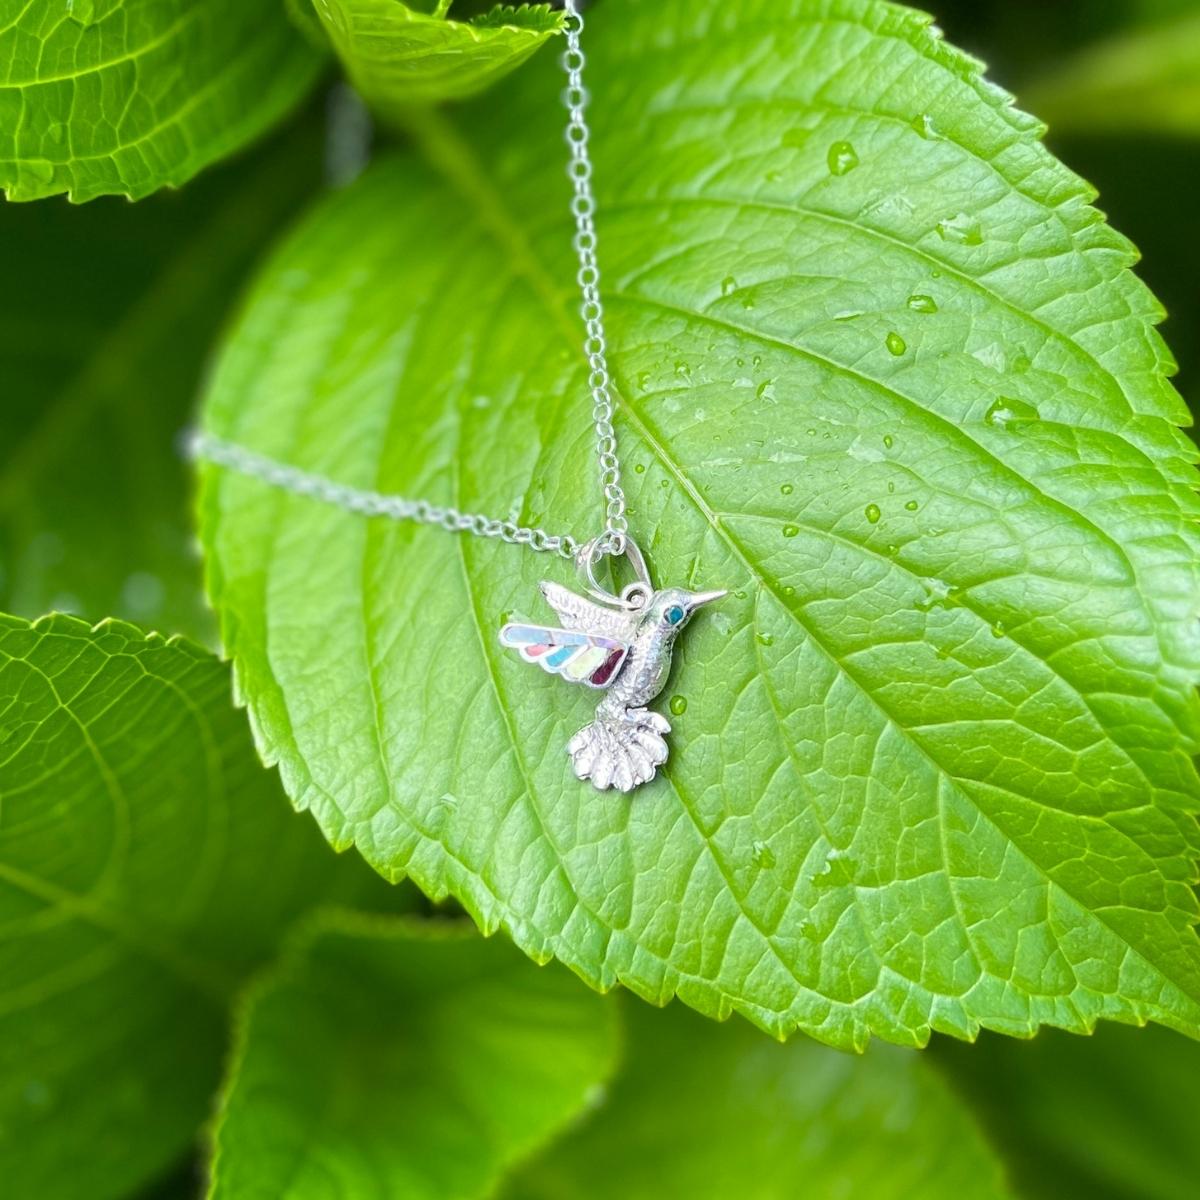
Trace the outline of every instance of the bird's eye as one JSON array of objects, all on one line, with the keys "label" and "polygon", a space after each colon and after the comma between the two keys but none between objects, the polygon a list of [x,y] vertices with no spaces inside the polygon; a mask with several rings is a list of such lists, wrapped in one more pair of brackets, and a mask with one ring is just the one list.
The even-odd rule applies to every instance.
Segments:
[{"label": "bird's eye", "polygon": [[684,620],[685,614],[684,610],[678,606],[671,606],[665,611],[664,616],[667,623],[673,626],[678,625]]}]

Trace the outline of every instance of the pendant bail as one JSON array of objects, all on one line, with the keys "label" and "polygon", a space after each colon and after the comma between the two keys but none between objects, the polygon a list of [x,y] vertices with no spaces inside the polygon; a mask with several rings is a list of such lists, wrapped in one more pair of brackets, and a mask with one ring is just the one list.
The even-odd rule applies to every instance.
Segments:
[{"label": "pendant bail", "polygon": [[[642,608],[654,593],[654,587],[645,558],[637,544],[627,532],[622,534],[623,545],[618,552],[609,548],[610,535],[607,531],[582,545],[575,556],[576,566],[581,582],[592,597],[608,605],[634,610]],[[596,578],[595,568],[604,557],[626,557],[636,577],[635,581],[623,588],[619,594],[613,593]]]}]

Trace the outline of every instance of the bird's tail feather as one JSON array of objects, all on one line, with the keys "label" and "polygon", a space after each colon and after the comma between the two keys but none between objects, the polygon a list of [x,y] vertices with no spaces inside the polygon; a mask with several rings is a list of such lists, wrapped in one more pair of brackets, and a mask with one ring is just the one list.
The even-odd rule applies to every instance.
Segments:
[{"label": "bird's tail feather", "polygon": [[658,766],[665,762],[668,754],[665,736],[670,730],[670,723],[659,714],[644,708],[627,710],[620,718],[600,716],[573,736],[567,747],[577,778],[590,780],[597,789],[613,788],[626,792],[654,778]]}]

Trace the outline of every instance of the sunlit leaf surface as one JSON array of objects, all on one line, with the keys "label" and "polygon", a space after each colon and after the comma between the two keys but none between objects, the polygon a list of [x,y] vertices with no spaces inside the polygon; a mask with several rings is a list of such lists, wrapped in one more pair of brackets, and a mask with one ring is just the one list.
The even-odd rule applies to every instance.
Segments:
[{"label": "sunlit leaf surface", "polygon": [[[913,13],[863,0],[633,3],[608,0],[590,22],[596,163],[617,404],[634,528],[662,581],[733,592],[687,632],[668,694],[675,744],[664,778],[629,799],[577,783],[562,748],[589,715],[589,700],[501,650],[496,633],[508,614],[540,612],[539,578],[571,582],[568,565],[507,546],[354,515],[210,469],[201,508],[211,591],[264,754],[338,847],[353,843],[381,871],[460,898],[484,927],[504,926],[531,955],[554,954],[601,988],[619,981],[657,1001],[674,993],[709,1015],[736,1010],[776,1033],[799,1028],[838,1045],[1055,1025],[1087,1030],[1101,1017],[1200,1028],[1200,943],[1195,934],[1197,672],[1200,668],[1195,471],[1153,299],[1129,271],[1134,252],[1089,206],[1090,190],[1039,145],[1037,127]],[[573,280],[556,68],[547,55],[463,115],[423,121],[416,151],[390,161],[320,209],[277,253],[228,343],[206,404],[209,428],[277,458],[358,486],[427,497],[587,536],[600,526]]]}]

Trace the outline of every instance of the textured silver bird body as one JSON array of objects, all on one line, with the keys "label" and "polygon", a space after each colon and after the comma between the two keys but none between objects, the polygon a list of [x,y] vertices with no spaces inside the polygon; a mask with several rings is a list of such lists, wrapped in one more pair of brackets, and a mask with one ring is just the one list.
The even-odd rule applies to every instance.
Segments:
[{"label": "textured silver bird body", "polygon": [[697,592],[671,588],[645,593],[637,606],[614,599],[613,605],[597,603],[555,583],[543,582],[540,590],[563,624],[561,629],[525,624],[507,624],[501,631],[501,642],[550,673],[587,686],[606,689],[593,721],[574,734],[567,747],[577,777],[590,780],[597,789],[615,788],[625,793],[651,780],[669,754],[665,737],[671,726],[664,716],[645,707],[662,692],[669,676],[675,640],[697,608],[725,596],[725,591]]}]

